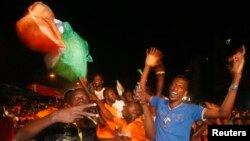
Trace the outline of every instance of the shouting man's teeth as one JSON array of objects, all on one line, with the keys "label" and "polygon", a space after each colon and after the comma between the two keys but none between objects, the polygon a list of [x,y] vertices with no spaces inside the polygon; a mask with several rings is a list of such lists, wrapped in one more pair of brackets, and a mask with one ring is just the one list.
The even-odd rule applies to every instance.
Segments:
[{"label": "shouting man's teeth", "polygon": [[177,95],[177,93],[176,92],[172,92],[173,95]]}]

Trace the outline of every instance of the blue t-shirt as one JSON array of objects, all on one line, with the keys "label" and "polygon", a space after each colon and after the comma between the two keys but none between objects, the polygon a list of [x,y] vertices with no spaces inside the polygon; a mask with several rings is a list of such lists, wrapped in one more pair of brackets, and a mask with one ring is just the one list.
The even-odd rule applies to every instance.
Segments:
[{"label": "blue t-shirt", "polygon": [[159,97],[153,96],[150,104],[156,108],[157,114],[155,122],[156,136],[156,141],[189,141],[190,137],[191,127],[194,122],[194,121],[203,119],[202,118],[202,112],[204,108],[201,106],[196,105],[192,104],[183,103],[176,107],[177,108],[171,109],[169,107],[169,101]]}]

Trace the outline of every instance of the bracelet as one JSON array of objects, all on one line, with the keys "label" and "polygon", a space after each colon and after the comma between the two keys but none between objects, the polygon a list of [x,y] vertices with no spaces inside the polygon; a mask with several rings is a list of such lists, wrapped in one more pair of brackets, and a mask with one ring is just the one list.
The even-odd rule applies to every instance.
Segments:
[{"label": "bracelet", "polygon": [[165,74],[165,71],[158,71],[154,74],[159,75]]},{"label": "bracelet", "polygon": [[229,88],[229,91],[236,91],[238,89],[238,85],[234,84],[231,84]]}]

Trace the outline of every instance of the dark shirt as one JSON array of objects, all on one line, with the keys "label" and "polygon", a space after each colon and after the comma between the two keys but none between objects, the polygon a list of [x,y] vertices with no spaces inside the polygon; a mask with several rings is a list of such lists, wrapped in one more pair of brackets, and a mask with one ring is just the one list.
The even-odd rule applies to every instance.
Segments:
[{"label": "dark shirt", "polygon": [[[74,124],[72,124],[58,123],[50,126],[44,130],[35,138],[37,140],[35,141],[98,141],[98,139],[96,135],[96,125],[91,119],[87,118],[86,118],[84,122],[84,128],[76,128],[78,127]],[[78,129],[80,129],[82,133],[82,140],[81,139],[78,133]]]}]

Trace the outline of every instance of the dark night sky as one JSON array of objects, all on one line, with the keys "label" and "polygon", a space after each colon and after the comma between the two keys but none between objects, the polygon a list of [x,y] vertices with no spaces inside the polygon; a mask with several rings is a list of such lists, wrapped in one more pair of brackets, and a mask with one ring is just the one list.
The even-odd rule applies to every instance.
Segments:
[{"label": "dark night sky", "polygon": [[[227,55],[234,47],[238,47],[242,44],[246,45],[247,51],[249,47],[250,23],[247,8],[242,7],[244,4],[231,6],[212,4],[199,4],[188,6],[186,3],[180,4],[161,3],[156,1],[135,3],[134,1],[108,1],[86,0],[82,1],[76,0],[48,0],[43,2],[49,6],[53,11],[56,18],[62,21],[68,21],[74,30],[89,43],[90,53],[95,61],[88,65],[89,72],[88,77],[90,78],[94,73],[99,72],[103,73],[106,79],[106,84],[111,84],[117,79],[132,89],[139,78],[138,68],[143,68],[145,54],[145,50],[151,46],[155,46],[162,50],[164,54],[163,61],[167,70],[166,81],[166,86],[174,75],[188,73],[193,84],[192,87],[193,93],[193,97],[206,97],[204,95],[211,97],[216,97],[219,93],[223,98],[225,92],[230,82],[230,77],[227,72],[225,62]],[[34,1],[30,0],[11,0],[13,1],[4,3],[1,10],[0,59],[1,70],[0,68],[1,81],[6,82],[28,84],[32,82],[39,82],[48,85],[59,86],[63,87],[67,81],[60,79],[60,82],[50,82],[47,77],[48,71],[45,67],[42,54],[37,53],[30,50],[23,45],[18,38],[15,31],[15,23],[23,16],[27,9]],[[249,62],[247,58],[244,74],[240,91],[240,95],[250,95],[249,84]],[[233,41],[228,46],[225,42],[229,37]],[[184,72],[189,68],[190,72]],[[152,86],[154,81],[152,77]]]}]

